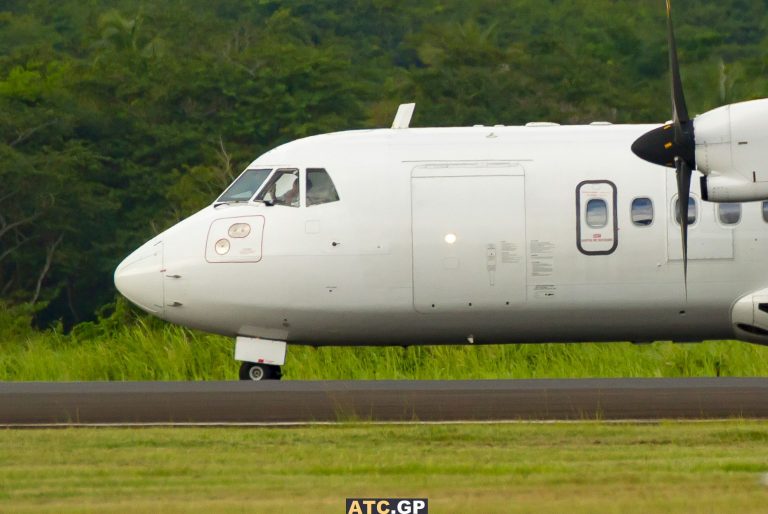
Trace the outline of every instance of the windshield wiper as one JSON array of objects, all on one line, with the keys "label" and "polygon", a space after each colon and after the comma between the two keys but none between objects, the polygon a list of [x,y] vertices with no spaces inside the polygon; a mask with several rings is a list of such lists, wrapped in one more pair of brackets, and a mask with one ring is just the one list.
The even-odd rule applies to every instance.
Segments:
[{"label": "windshield wiper", "polygon": [[217,207],[221,205],[228,205],[234,203],[244,203],[248,201],[246,200],[218,200],[220,201],[216,201],[212,206]]}]

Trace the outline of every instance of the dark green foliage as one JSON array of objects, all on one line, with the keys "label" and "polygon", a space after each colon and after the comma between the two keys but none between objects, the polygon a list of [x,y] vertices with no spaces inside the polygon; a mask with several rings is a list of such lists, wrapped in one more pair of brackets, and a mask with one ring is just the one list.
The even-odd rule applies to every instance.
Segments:
[{"label": "dark green foliage", "polygon": [[[598,119],[619,122],[659,122],[669,118],[663,0],[478,0],[470,2],[454,0],[290,0],[286,1],[120,0],[10,0],[0,6],[0,297],[8,306],[33,302],[41,326],[63,319],[65,327],[94,317],[97,308],[113,300],[112,269],[128,252],[150,236],[209,203],[248,162],[267,149],[296,138],[329,131],[388,125],[399,102],[417,100],[415,125],[517,124],[539,119],[578,124]],[[694,0],[674,3],[681,59],[692,112],[703,112],[723,103],[768,96],[766,68],[768,14],[765,3],[742,0]]]}]

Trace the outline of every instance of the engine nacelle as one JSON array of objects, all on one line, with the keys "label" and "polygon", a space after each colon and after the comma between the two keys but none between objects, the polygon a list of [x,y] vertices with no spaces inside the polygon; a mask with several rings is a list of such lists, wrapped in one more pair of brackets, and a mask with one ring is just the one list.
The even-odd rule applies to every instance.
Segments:
[{"label": "engine nacelle", "polygon": [[696,168],[706,176],[702,180],[702,194],[706,200],[717,202],[735,202],[768,200],[768,98],[723,106],[694,118],[695,150]]},{"label": "engine nacelle", "polygon": [[713,173],[707,176],[701,177],[701,187],[702,197],[705,201],[718,202],[748,202],[753,201],[768,200],[768,182],[754,182],[745,180],[740,176],[734,173],[727,175],[722,175]]},{"label": "engine nacelle", "polygon": [[764,289],[742,297],[733,305],[731,316],[735,336],[741,340],[763,345],[768,345],[768,289]]}]

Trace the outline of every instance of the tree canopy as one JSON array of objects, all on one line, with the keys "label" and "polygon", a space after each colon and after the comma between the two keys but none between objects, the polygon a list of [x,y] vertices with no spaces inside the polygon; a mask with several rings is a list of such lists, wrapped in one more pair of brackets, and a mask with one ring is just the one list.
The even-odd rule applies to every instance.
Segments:
[{"label": "tree canopy", "polygon": [[[8,304],[38,304],[38,323],[64,319],[66,326],[91,317],[97,309],[113,299],[112,273],[117,263],[142,241],[210,202],[249,161],[268,149],[292,139],[329,131],[389,125],[399,102],[417,101],[414,126],[523,123],[536,120],[576,123],[603,120],[615,122],[660,122],[670,117],[663,0],[422,0],[407,2],[400,0],[161,0],[154,2],[131,0],[6,0],[0,7],[0,300]],[[768,96],[767,3],[744,0],[692,0],[674,3],[678,42],[690,111],[703,112],[721,104]]]}]

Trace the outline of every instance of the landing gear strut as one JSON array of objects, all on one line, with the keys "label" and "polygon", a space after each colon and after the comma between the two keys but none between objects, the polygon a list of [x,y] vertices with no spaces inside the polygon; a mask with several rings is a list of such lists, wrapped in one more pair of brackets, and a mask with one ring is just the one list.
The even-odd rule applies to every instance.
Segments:
[{"label": "landing gear strut", "polygon": [[282,376],[281,367],[276,365],[272,365],[260,363],[242,362],[239,373],[240,380],[250,381],[273,380],[279,380]]}]

